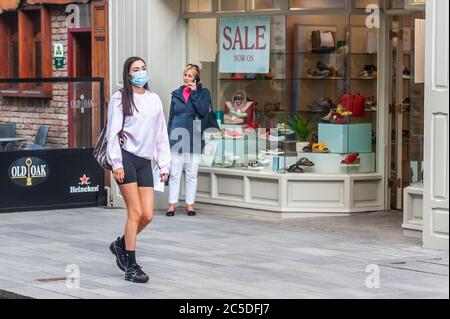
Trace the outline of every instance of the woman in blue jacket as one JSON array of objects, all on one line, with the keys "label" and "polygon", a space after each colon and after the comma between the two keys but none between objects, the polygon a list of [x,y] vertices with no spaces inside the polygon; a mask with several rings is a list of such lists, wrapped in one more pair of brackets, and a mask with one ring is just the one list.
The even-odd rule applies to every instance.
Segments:
[{"label": "woman in blue jacket", "polygon": [[197,188],[197,181],[198,169],[204,144],[202,136],[201,120],[207,116],[211,106],[211,98],[209,90],[203,87],[200,81],[200,70],[197,65],[189,64],[184,71],[184,85],[172,92],[172,96],[168,126],[169,139],[171,148],[172,156],[169,184],[169,205],[166,214],[168,216],[174,216],[179,197],[181,176],[184,166],[186,175],[186,211],[189,216],[196,216],[194,206]]}]

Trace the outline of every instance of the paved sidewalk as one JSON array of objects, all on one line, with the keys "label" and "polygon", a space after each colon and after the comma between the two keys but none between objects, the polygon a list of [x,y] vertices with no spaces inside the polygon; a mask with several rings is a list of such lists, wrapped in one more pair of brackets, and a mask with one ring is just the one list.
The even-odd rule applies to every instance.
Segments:
[{"label": "paved sidewalk", "polygon": [[[176,217],[168,218],[161,212],[156,213],[152,226],[139,238],[137,254],[138,261],[150,276],[149,284],[133,284],[123,280],[123,273],[116,267],[114,257],[108,250],[109,243],[121,233],[125,217],[125,210],[94,208],[86,209],[0,214],[0,298],[19,296],[38,298],[311,298],[449,298],[448,252],[422,249],[420,239],[403,236],[401,228],[401,214],[394,212],[359,214],[343,217],[280,219],[276,213],[254,211],[209,205],[199,205],[198,216],[189,218],[180,210]],[[80,274],[80,288],[68,286],[65,277],[78,269]],[[375,278],[379,269],[379,288],[368,289],[365,280]],[[366,280],[371,284],[376,284],[377,280]]]}]

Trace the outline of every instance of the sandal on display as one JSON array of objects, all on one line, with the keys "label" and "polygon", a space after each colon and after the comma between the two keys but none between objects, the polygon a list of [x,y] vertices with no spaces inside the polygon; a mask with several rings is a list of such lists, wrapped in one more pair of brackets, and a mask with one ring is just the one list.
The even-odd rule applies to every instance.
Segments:
[{"label": "sandal on display", "polygon": [[324,144],[320,143],[314,143],[312,148],[314,153],[329,153],[329,150]]},{"label": "sandal on display", "polygon": [[323,76],[322,72],[318,69],[308,69],[307,72],[306,76],[309,78],[317,79],[321,79],[325,77]]},{"label": "sandal on display", "polygon": [[347,121],[348,123],[347,117],[345,117],[338,113],[335,113],[331,116],[330,123],[337,124],[347,124]]},{"label": "sandal on display", "polygon": [[353,153],[348,155],[347,156],[344,160],[341,161],[342,166],[343,165],[358,165],[360,164],[359,153]]},{"label": "sandal on display", "polygon": [[301,158],[295,163],[300,166],[311,167],[316,165],[308,159],[304,157],[302,158]]},{"label": "sandal on display", "polygon": [[339,114],[337,113],[335,108],[333,107],[332,107],[327,115],[321,118],[322,121],[328,123],[330,123],[332,118],[337,115]]},{"label": "sandal on display", "polygon": [[313,151],[313,145],[318,142],[318,137],[314,132],[311,136],[309,144],[303,148],[303,152],[308,153],[314,152]]},{"label": "sandal on display", "polygon": [[222,168],[229,168],[233,167],[233,162],[229,161],[221,161],[219,162],[214,162],[213,166],[215,167]]},{"label": "sandal on display", "polygon": [[253,170],[258,171],[264,169],[263,165],[257,160],[250,160],[245,164],[244,163],[243,168],[250,170]]},{"label": "sandal on display", "polygon": [[290,165],[287,170],[290,173],[304,173],[304,171],[297,163],[293,163],[295,164]]}]

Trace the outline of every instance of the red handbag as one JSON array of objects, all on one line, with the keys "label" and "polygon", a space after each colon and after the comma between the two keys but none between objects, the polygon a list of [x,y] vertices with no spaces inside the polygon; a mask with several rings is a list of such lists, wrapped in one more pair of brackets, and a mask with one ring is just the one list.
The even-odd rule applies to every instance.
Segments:
[{"label": "red handbag", "polygon": [[347,112],[352,112],[354,101],[354,95],[350,93],[344,93],[346,94],[342,94],[339,99],[339,102]]},{"label": "red handbag", "polygon": [[352,114],[356,117],[360,117],[364,116],[365,104],[366,99],[363,95],[357,94],[356,94],[354,98],[354,102]]},{"label": "red handbag", "polygon": [[347,112],[351,112],[353,116],[357,117],[361,117],[364,116],[365,105],[365,101],[366,99],[363,95],[357,94],[346,93],[346,94],[341,95],[339,99],[339,102],[344,108]]}]

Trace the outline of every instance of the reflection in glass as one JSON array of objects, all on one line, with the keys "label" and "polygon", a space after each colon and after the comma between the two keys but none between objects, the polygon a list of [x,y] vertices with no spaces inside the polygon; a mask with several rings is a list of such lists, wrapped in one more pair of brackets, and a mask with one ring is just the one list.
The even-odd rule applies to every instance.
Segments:
[{"label": "reflection in glass", "polygon": [[324,9],[345,8],[345,0],[291,0],[290,3],[290,8],[293,9]]},{"label": "reflection in glass", "polygon": [[246,7],[245,4],[245,0],[219,0],[219,11],[245,11]]},{"label": "reflection in glass", "polygon": [[187,12],[191,13],[204,12],[211,12],[212,10],[212,1],[210,0],[188,0],[187,7]]}]

